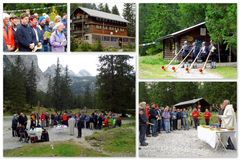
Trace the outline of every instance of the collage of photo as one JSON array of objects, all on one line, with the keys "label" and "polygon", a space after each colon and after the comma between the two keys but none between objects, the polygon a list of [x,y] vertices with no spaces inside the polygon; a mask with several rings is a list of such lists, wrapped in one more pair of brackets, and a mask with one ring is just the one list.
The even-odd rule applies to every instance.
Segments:
[{"label": "collage of photo", "polygon": [[160,3],[129,2],[125,3],[119,2],[89,3],[64,1],[57,3],[19,3],[9,1],[2,3],[2,75],[2,152],[3,158],[10,158],[29,157],[33,158],[48,157],[59,157],[104,158],[108,157],[117,158],[124,157],[134,159],[165,158],[238,158],[238,101],[237,90],[238,86],[237,25],[237,3]]}]

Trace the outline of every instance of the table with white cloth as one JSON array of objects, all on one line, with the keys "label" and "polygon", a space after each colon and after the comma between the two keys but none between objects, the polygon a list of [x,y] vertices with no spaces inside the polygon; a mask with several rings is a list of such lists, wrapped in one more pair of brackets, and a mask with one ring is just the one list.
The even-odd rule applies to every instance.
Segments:
[{"label": "table with white cloth", "polygon": [[39,138],[37,139],[41,139],[41,137],[43,129],[41,128],[37,128],[39,127],[32,129],[31,128],[28,132],[30,138],[36,136]]},{"label": "table with white cloth", "polygon": [[64,132],[66,128],[67,130],[68,126],[66,125],[62,125],[58,124],[60,125],[55,126],[55,130],[58,132]]},{"label": "table with white cloth", "polygon": [[198,138],[203,141],[209,144],[211,147],[216,149],[217,150],[219,145],[223,145],[222,146],[226,151],[226,148],[223,141],[222,142],[222,138],[221,138],[223,135],[231,138],[232,139],[236,138],[237,134],[238,133],[234,130],[222,129],[211,129],[206,127],[200,126],[198,126],[197,130],[198,134]]}]

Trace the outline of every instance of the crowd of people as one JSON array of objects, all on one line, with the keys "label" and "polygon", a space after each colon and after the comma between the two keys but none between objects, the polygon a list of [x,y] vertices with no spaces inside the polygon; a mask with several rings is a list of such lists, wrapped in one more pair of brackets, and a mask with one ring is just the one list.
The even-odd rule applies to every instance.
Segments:
[{"label": "crowd of people", "polygon": [[[201,106],[198,102],[192,109],[182,108],[184,109],[173,107],[171,108],[168,106],[160,108],[156,103],[152,103],[150,108],[146,102],[141,102],[139,105],[140,108],[139,113],[139,129],[140,133],[139,138],[141,146],[146,146],[149,144],[145,142],[146,137],[157,137],[164,130],[167,134],[179,130],[189,130],[192,125],[196,130],[200,123],[199,122],[201,114],[205,121],[205,125],[210,125],[211,113],[207,108],[203,114],[201,111]],[[234,111],[232,106],[229,100],[224,100],[218,113],[218,127],[222,127],[227,128],[235,125],[234,118]]]},{"label": "crowd of people", "polygon": [[[216,64],[218,57],[217,47],[216,46],[212,40],[211,40],[208,46],[207,47],[207,43],[203,41],[201,44],[201,46],[198,45],[197,41],[192,43],[192,45],[191,45],[186,41],[185,40],[180,50],[180,54],[183,60],[184,60],[182,68],[187,67],[189,67],[189,62],[194,62],[195,59],[202,60],[200,61],[205,62],[207,59],[208,55],[210,56],[208,60],[211,60],[211,68],[214,69],[216,68]],[[193,65],[194,68],[197,68],[195,67],[197,66]],[[191,53],[191,54],[188,53],[192,52]]]},{"label": "crowd of people", "polygon": [[[28,133],[37,128],[42,128],[43,132],[41,138],[36,140],[31,140],[31,142],[39,141],[43,142],[44,141],[49,141],[49,136],[47,131],[49,128],[53,128],[59,126],[64,126],[69,129],[70,135],[74,135],[74,128],[77,128],[78,132],[78,134],[77,138],[81,138],[82,136],[82,128],[84,128],[94,130],[100,130],[103,128],[110,128],[121,127],[122,121],[122,116],[116,113],[110,112],[98,112],[96,111],[90,115],[77,113],[76,114],[65,112],[60,114],[56,112],[50,114],[47,112],[38,113],[34,112],[31,113],[28,120],[28,116],[22,113],[18,114],[14,114],[12,120],[12,136],[15,137],[20,137],[19,141],[29,142],[30,137]],[[29,122],[30,120],[30,124],[28,124]]]},{"label": "crowd of people", "polygon": [[40,16],[36,13],[31,15],[29,11],[25,11],[27,12],[22,13],[19,17],[13,14],[3,13],[3,48],[5,52],[62,52],[66,52],[67,48],[67,15],[65,12],[62,17],[58,15],[52,21],[48,14],[44,13]]}]

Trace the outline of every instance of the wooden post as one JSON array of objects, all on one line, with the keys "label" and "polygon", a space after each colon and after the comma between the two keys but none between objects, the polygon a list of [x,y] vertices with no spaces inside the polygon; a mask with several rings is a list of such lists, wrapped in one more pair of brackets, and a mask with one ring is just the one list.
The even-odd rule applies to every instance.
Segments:
[{"label": "wooden post", "polygon": [[231,46],[230,44],[229,50],[229,54],[228,61],[231,62]]},{"label": "wooden post", "polygon": [[218,52],[219,64],[221,62],[220,55],[220,51],[219,42],[218,45]]}]

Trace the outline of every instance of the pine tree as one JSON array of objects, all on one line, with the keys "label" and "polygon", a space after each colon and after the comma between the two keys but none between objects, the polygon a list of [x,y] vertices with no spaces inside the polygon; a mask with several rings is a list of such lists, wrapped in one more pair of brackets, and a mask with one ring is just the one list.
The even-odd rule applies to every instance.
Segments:
[{"label": "pine tree", "polygon": [[11,83],[9,87],[9,99],[11,106],[10,112],[11,111],[15,113],[25,111],[26,97],[26,78],[24,66],[22,60],[19,54],[16,60],[15,65],[12,65],[10,72],[10,78]]},{"label": "pine tree", "polygon": [[48,79],[48,87],[46,95],[46,106],[50,107],[50,109],[53,105],[53,81],[51,75],[50,75]]},{"label": "pine tree", "polygon": [[57,68],[55,70],[55,77],[53,79],[53,107],[54,107],[56,111],[62,111],[63,107],[62,103],[61,90],[61,74],[60,76],[61,70],[59,62],[59,57],[57,60]]},{"label": "pine tree", "polygon": [[36,77],[36,73],[34,65],[34,62],[32,61],[30,70],[29,70],[27,75],[26,90],[26,99],[28,104],[30,104],[31,108],[36,104],[37,99],[36,95],[37,97],[37,88]]},{"label": "pine tree", "polygon": [[113,14],[120,15],[119,11],[116,5],[115,4],[112,8],[111,14],[112,13]]},{"label": "pine tree", "polygon": [[100,3],[98,6],[98,10],[100,11],[104,11],[104,8],[103,3]]},{"label": "pine tree", "polygon": [[129,22],[127,28],[128,26],[128,35],[134,37],[135,37],[135,29],[136,21],[135,23],[136,19],[135,10],[136,9],[135,4],[131,3],[124,3],[123,16],[128,22]]},{"label": "pine tree", "polygon": [[133,70],[133,66],[131,66],[128,62],[131,57],[130,56],[126,56],[104,55],[106,56],[101,56],[99,57],[100,65],[98,69],[100,73],[97,77],[97,104],[98,104],[100,108],[111,111],[118,112],[124,112],[128,109],[131,108],[135,108],[135,74]]},{"label": "pine tree", "polygon": [[109,8],[107,3],[105,3],[104,8],[104,12],[111,13],[110,9]]},{"label": "pine tree", "polygon": [[61,81],[61,92],[62,102],[62,106],[63,106],[65,110],[70,108],[72,103],[72,98],[71,83],[72,82],[69,76],[68,66],[66,66],[65,70],[65,74],[62,78]]},{"label": "pine tree", "polygon": [[92,106],[92,99],[90,91],[90,84],[87,84],[85,88],[84,99],[84,107],[91,108]]}]

